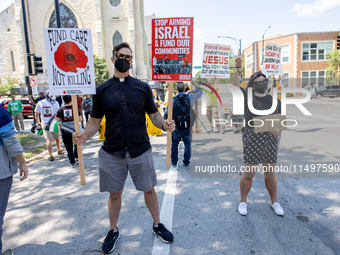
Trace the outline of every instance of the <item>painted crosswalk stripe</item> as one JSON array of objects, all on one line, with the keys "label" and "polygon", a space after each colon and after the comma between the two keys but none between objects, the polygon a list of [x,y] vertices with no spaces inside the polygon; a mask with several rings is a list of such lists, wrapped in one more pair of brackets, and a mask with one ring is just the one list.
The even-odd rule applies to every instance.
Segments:
[{"label": "painted crosswalk stripe", "polygon": [[[176,192],[177,172],[178,172],[177,168],[171,167],[169,171],[168,177],[165,190],[161,209],[160,214],[160,219],[161,221],[169,231],[172,231],[172,227],[173,215],[175,196]],[[166,244],[161,241],[160,238],[155,237],[154,244],[152,252],[152,255],[168,255],[170,252],[170,244]]]}]

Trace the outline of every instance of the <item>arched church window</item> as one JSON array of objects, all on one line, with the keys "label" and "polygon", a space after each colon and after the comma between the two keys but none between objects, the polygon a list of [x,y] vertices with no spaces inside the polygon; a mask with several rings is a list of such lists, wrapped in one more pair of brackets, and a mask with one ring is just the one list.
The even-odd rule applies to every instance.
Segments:
[{"label": "arched church window", "polygon": [[122,38],[121,34],[117,31],[116,31],[113,37],[113,47],[121,43],[122,43]]},{"label": "arched church window", "polygon": [[[72,11],[65,5],[62,2],[60,5],[60,14],[62,26],[64,28],[78,28],[78,26],[76,18]],[[49,26],[51,28],[57,28],[57,24],[55,12],[54,10],[53,12],[50,19]]]},{"label": "arched church window", "polygon": [[12,71],[15,71],[15,67],[14,54],[12,50],[10,53],[11,57]]},{"label": "arched church window", "polygon": [[110,0],[111,5],[115,7],[119,5],[121,1],[122,0]]}]

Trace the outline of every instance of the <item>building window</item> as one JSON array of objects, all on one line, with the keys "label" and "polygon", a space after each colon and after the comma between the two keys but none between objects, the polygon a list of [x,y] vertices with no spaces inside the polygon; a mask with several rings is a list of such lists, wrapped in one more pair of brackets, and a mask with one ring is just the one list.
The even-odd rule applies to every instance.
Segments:
[{"label": "building window", "polygon": [[302,46],[302,61],[312,60],[325,60],[326,58],[327,53],[331,52],[331,51],[333,48],[333,42],[314,42],[310,43],[303,43]]},{"label": "building window", "polygon": [[284,45],[283,47],[282,45],[281,52],[281,62],[284,63],[289,63],[290,61],[290,46],[288,45]]},{"label": "building window", "polygon": [[13,51],[10,52],[11,58],[12,71],[15,71],[15,66],[14,55]]},{"label": "building window", "polygon": [[286,87],[285,88],[289,87],[289,73],[284,73],[282,77],[282,87]]},{"label": "building window", "polygon": [[121,43],[122,43],[122,38],[121,34],[117,31],[116,31],[113,37],[113,47]]},{"label": "building window", "polygon": [[326,72],[324,71],[318,71],[318,82],[317,87],[320,87],[325,85]]},{"label": "building window", "polygon": [[250,69],[254,68],[254,52],[251,53],[246,56],[246,69]]},{"label": "building window", "polygon": [[119,0],[110,0],[110,4],[115,7],[119,5],[121,1]]},{"label": "building window", "polygon": [[326,72],[323,70],[321,71],[303,71],[302,74],[302,87],[304,87],[308,85],[313,86],[314,86],[315,83],[317,88],[318,88],[325,85]]},{"label": "building window", "polygon": [[[78,28],[78,26],[76,18],[72,11],[65,5],[61,3],[60,6],[60,15],[62,28]],[[55,12],[54,10],[53,12],[50,19],[49,26],[51,28],[57,28],[57,24]]]}]

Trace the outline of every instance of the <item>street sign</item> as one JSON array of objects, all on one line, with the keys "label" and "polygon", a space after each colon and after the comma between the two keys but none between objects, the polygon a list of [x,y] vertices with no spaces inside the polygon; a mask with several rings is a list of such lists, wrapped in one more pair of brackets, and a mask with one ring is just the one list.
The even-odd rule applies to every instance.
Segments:
[{"label": "street sign", "polygon": [[34,97],[38,97],[38,86],[37,77],[35,76],[30,76],[30,85],[32,89],[33,98]]},{"label": "street sign", "polygon": [[199,66],[194,66],[194,69],[201,69],[203,67]]}]

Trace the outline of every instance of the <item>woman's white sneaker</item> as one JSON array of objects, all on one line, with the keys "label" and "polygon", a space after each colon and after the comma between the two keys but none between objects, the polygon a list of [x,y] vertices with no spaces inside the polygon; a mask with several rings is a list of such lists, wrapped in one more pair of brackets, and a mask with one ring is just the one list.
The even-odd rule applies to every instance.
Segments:
[{"label": "woman's white sneaker", "polygon": [[243,215],[244,216],[248,215],[247,214],[247,204],[245,202],[241,202],[238,207],[238,210],[239,214]]},{"label": "woman's white sneaker", "polygon": [[272,209],[273,209],[275,214],[279,216],[283,216],[284,215],[284,211],[278,202],[274,202],[276,203],[271,204]]}]

